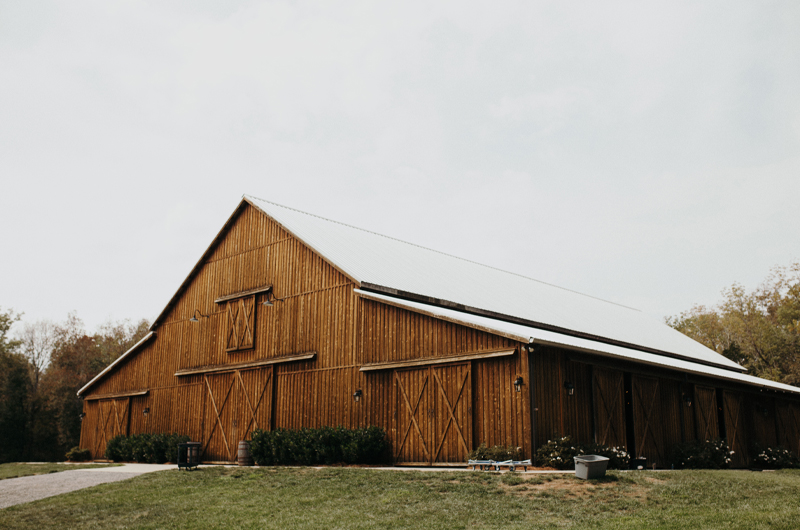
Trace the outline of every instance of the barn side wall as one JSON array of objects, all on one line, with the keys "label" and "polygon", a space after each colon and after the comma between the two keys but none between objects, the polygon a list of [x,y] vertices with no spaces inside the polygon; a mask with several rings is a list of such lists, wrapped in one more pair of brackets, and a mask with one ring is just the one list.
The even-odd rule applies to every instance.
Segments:
[{"label": "barn side wall", "polygon": [[648,466],[670,467],[670,452],[677,443],[699,439],[725,438],[733,451],[731,466],[741,468],[751,465],[751,453],[754,448],[780,445],[800,456],[800,400],[787,394],[759,391],[751,387],[705,377],[696,376],[547,347],[540,347],[530,356],[531,378],[534,385],[534,427],[536,447],[558,436],[568,435],[578,442],[593,442],[626,449],[635,457],[643,457]]}]

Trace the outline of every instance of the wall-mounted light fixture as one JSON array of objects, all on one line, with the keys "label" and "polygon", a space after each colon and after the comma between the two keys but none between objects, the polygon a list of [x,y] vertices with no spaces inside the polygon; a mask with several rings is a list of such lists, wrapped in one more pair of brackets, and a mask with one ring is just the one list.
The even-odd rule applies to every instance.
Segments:
[{"label": "wall-mounted light fixture", "polygon": [[277,298],[271,290],[266,292],[264,296],[264,300],[261,305],[269,307],[273,306],[275,301],[280,301],[281,303],[285,299]]},{"label": "wall-mounted light fixture", "polygon": [[86,415],[84,412],[81,412],[79,415],[79,420],[82,422]]},{"label": "wall-mounted light fixture", "polygon": [[564,384],[564,388],[566,389],[568,395],[574,395],[574,391],[575,391],[573,383],[569,382],[565,382]]},{"label": "wall-mounted light fixture", "polygon": [[149,407],[147,407],[143,409],[143,414],[146,418],[147,417],[150,411]]},{"label": "wall-mounted light fixture", "polygon": [[193,316],[188,320],[191,322],[199,322],[199,320],[198,316],[201,318],[209,318],[209,315],[205,315],[200,312],[199,309],[195,309]]},{"label": "wall-mounted light fixture", "polygon": [[524,381],[522,377],[521,376],[517,376],[513,383],[515,391],[517,392],[521,392],[522,387],[524,383]]},{"label": "wall-mounted light fixture", "polygon": [[682,397],[684,405],[687,407],[691,407],[692,405],[692,400],[691,396],[687,394],[683,394],[683,397]]},{"label": "wall-mounted light fixture", "polygon": [[362,394],[362,390],[361,389],[357,389],[353,394],[353,399],[355,402],[359,402],[361,398]]},{"label": "wall-mounted light fixture", "polygon": [[534,344],[531,338],[531,342],[528,343],[525,347],[529,354],[530,353],[534,353]]}]

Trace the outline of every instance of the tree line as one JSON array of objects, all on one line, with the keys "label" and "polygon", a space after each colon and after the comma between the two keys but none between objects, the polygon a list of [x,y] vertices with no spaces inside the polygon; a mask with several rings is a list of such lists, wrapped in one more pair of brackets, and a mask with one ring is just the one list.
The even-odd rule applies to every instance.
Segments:
[{"label": "tree line", "polygon": [[22,323],[20,314],[0,308],[0,462],[19,461],[62,461],[68,449],[79,445],[83,400],[77,396],[77,391],[146,334],[150,323],[144,319],[138,322],[123,321],[103,323],[94,334],[88,334],[83,323],[73,312],[60,324],[45,320]]},{"label": "tree line", "polygon": [[722,292],[723,298],[716,306],[709,307],[697,305],[686,311],[666,319],[667,324],[746,368],[748,374],[800,387],[800,261],[786,266],[775,267],[761,284],[750,292],[737,282]]}]

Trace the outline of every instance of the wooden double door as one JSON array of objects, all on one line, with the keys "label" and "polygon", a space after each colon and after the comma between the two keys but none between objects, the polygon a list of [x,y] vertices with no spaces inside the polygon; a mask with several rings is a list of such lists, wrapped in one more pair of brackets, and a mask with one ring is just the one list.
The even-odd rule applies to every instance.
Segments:
[{"label": "wooden double door", "polygon": [[94,433],[88,433],[91,439],[81,445],[91,448],[93,459],[104,459],[108,441],[116,436],[129,434],[130,426],[130,397],[115,399],[107,399],[88,402],[86,408],[86,419],[94,422],[95,428]]},{"label": "wooden double door", "polygon": [[449,365],[437,365],[421,368],[394,371],[393,455],[396,462],[431,465],[437,463],[464,462],[472,448],[473,415],[472,398],[471,363]]},{"label": "wooden double door", "polygon": [[239,441],[248,439],[254,429],[270,429],[273,415],[273,367],[267,367],[221,373],[207,374],[203,376],[204,396],[202,430],[202,460],[209,462],[233,462],[236,458]]}]

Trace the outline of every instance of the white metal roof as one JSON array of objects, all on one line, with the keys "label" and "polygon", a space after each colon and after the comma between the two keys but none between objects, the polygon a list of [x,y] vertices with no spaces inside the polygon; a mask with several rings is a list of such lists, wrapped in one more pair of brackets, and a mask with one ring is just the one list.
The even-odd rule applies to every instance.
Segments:
[{"label": "white metal roof", "polygon": [[640,351],[508,322],[431,305],[358,290],[360,296],[405,309],[474,328],[498,334],[522,342],[554,346],[605,356],[673,369],[682,372],[715,377],[768,389],[800,394],[800,388],[725,369],[717,368],[688,361]]},{"label": "white metal roof", "polygon": [[741,366],[655,319],[637,310],[516,274],[504,271],[286,207],[250,196],[245,196],[245,200],[264,212],[350,277],[361,284],[371,284],[434,298],[541,324],[630,345],[663,352],[686,359],[738,371],[745,370]]}]

